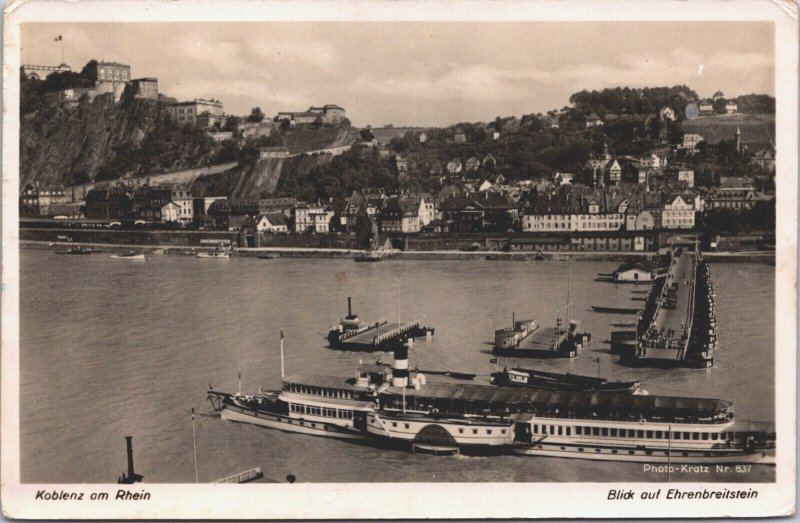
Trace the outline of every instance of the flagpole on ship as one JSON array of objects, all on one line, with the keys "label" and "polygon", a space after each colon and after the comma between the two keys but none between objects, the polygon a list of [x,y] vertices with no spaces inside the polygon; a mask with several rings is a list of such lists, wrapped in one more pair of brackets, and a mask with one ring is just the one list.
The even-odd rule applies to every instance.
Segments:
[{"label": "flagpole on ship", "polygon": [[281,372],[281,376],[282,380],[285,376],[284,355],[284,334],[282,329],[281,328],[280,335],[280,354]]}]

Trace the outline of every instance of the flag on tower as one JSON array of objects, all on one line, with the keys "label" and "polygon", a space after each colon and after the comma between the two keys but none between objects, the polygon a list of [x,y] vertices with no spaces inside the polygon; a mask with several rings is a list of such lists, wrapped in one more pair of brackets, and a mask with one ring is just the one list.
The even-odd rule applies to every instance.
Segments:
[{"label": "flag on tower", "polygon": [[63,40],[62,35],[58,35],[54,40],[55,41],[61,41]]},{"label": "flag on tower", "polygon": [[280,338],[283,339],[284,339],[284,334],[282,328],[280,331]]}]

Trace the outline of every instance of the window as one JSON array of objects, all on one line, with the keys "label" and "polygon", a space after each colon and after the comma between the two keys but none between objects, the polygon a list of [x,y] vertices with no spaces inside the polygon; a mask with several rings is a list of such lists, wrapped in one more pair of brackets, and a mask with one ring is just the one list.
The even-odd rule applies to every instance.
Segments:
[{"label": "window", "polygon": [[661,431],[656,431],[655,435],[656,439],[663,439],[663,432]]},{"label": "window", "polygon": [[702,440],[706,440],[706,442],[709,438],[709,433],[707,432],[703,432],[702,435]]},{"label": "window", "polygon": [[534,424],[533,427],[533,432],[534,434],[538,434],[539,430],[539,426],[538,424]]},{"label": "window", "polygon": [[694,440],[698,440],[700,435],[699,433],[692,433],[692,439]]},{"label": "window", "polygon": [[473,434],[476,435],[478,434],[478,429],[473,429]]},{"label": "window", "polygon": [[616,428],[612,428],[611,430],[610,428],[610,434],[612,437],[616,437],[618,434],[617,435],[617,430]]},{"label": "window", "polygon": [[716,441],[717,440],[719,435],[716,433],[712,433],[711,436],[712,440]]},{"label": "window", "polygon": [[550,435],[555,435],[555,429],[556,427],[551,425],[550,427],[549,425],[549,431]]},{"label": "window", "polygon": [[580,426],[576,427],[576,435],[582,435],[582,428],[583,427]]},{"label": "window", "polygon": [[646,437],[649,439],[652,439],[653,437],[653,432],[652,430],[648,430],[646,433]]},{"label": "window", "polygon": [[683,439],[685,440],[689,440],[690,438],[690,433],[688,432],[683,432]]},{"label": "window", "polygon": [[501,434],[505,434],[504,435],[507,433],[507,429],[501,429]]},{"label": "window", "polygon": [[594,436],[598,436],[600,435],[600,431],[599,427],[593,427],[592,430],[592,432]]},{"label": "window", "polygon": [[602,428],[602,436],[607,437],[608,435],[608,428],[604,428],[606,427]]},{"label": "window", "polygon": [[637,437],[639,438],[643,438],[644,436],[644,430],[637,430]]},{"label": "window", "polygon": [[558,426],[557,431],[557,432],[559,436],[563,435],[562,432],[562,426]]},{"label": "window", "polygon": [[397,427],[397,423],[396,422],[392,422],[392,427],[396,427],[395,428]]},{"label": "window", "polygon": [[407,424],[404,424],[405,429],[409,429],[410,428],[410,424],[406,423]]},{"label": "window", "polygon": [[570,427],[566,427],[566,434],[567,436],[571,436],[571,429]]},{"label": "window", "polygon": [[487,429],[486,432],[489,435],[493,434],[492,433],[492,429]]}]

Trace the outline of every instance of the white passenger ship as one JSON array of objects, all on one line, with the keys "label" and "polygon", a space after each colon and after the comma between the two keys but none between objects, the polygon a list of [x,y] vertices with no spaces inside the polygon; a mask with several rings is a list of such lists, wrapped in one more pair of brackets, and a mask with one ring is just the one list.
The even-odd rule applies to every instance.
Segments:
[{"label": "white passenger ship", "polygon": [[386,387],[391,376],[391,368],[377,365],[360,365],[354,378],[339,378],[328,376],[290,376],[283,378],[282,391],[262,391],[252,394],[230,393],[208,390],[208,396],[215,410],[219,412],[222,419],[248,423],[289,432],[320,436],[362,440],[366,438],[366,414],[374,410],[374,398],[378,391]]},{"label": "white passenger ship", "polygon": [[757,463],[774,464],[775,435],[772,426],[735,423],[732,402],[718,399],[638,395],[622,392],[548,391],[471,384],[427,383],[423,376],[412,377],[404,383],[395,376],[392,385],[379,392],[377,409],[367,414],[366,430],[372,435],[387,441],[402,442],[412,449],[459,452],[463,450],[475,451],[508,450],[516,454],[606,460],[658,463]]},{"label": "white passenger ship", "polygon": [[429,383],[420,372],[412,376],[408,369],[407,346],[395,350],[393,368],[380,365],[360,365],[355,377],[349,379],[326,376],[291,376],[283,378],[282,390],[246,394],[208,391],[209,399],[222,418],[290,432],[354,440],[371,439],[380,444],[441,453],[497,453],[508,452],[524,455],[657,463],[752,463],[775,464],[775,429],[765,424],[748,426],[734,421],[733,403],[719,399],[637,395],[624,392],[557,391],[473,384]]}]

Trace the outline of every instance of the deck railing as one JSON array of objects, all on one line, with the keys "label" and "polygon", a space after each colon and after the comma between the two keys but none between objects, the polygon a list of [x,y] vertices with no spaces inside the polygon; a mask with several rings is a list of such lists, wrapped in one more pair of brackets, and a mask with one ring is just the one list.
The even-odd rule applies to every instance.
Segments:
[{"label": "deck railing", "polygon": [[260,467],[256,467],[230,476],[229,476],[213,481],[213,483],[244,483],[262,478],[263,474]]}]

